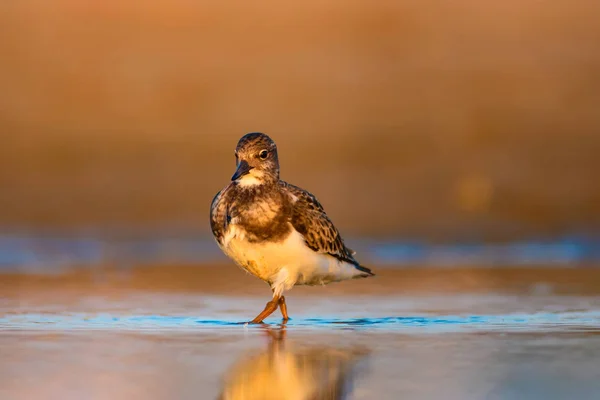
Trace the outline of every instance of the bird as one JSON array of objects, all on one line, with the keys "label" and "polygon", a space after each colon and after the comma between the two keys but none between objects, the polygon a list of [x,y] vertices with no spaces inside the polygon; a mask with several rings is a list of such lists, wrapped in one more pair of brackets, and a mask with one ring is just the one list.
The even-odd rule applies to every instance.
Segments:
[{"label": "bird", "polygon": [[260,324],[279,307],[285,324],[289,319],[284,293],[297,285],[320,285],[352,279],[370,277],[375,275],[370,269],[360,264],[355,258],[355,252],[346,246],[338,231],[315,196],[304,189],[281,180],[277,146],[269,136],[260,132],[252,132],[240,137],[235,150],[236,169],[228,185],[215,195],[210,206],[210,223],[212,232],[220,249],[240,267],[268,284],[272,292],[272,298],[258,315],[247,323]]}]

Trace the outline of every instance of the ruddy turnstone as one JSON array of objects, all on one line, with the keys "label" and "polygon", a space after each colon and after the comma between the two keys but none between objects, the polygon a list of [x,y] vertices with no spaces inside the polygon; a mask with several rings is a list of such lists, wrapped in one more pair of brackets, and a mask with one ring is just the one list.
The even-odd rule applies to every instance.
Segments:
[{"label": "ruddy turnstone", "polygon": [[354,257],[354,252],[345,245],[338,231],[326,214],[322,206],[312,194],[296,186],[280,180],[278,154],[275,142],[264,133],[248,133],[239,140],[235,152],[237,168],[228,185],[215,196],[211,204],[210,221],[213,234],[221,250],[243,269],[268,283],[272,289],[273,297],[266,305],[263,311],[250,322],[260,323],[280,306],[284,321],[288,321],[288,316],[284,293],[296,285],[321,285],[349,279],[374,276],[370,269],[359,264]]}]

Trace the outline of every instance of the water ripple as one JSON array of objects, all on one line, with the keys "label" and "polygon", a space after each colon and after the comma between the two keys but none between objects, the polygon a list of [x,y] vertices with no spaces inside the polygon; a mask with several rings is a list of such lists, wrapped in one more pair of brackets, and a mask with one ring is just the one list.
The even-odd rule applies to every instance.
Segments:
[{"label": "water ripple", "polygon": [[[518,314],[496,315],[435,315],[413,316],[394,316],[374,318],[341,319],[335,318],[295,318],[287,323],[288,328],[307,329],[366,329],[380,331],[400,331],[425,333],[505,331],[509,332],[550,331],[600,331],[600,311],[583,311],[577,312]],[[125,331],[152,331],[179,330],[186,331],[198,329],[253,329],[257,326],[249,326],[239,321],[200,318],[187,316],[159,315],[128,315],[69,313],[46,314],[34,313],[11,313],[0,316],[0,331],[69,331],[92,330]]]}]

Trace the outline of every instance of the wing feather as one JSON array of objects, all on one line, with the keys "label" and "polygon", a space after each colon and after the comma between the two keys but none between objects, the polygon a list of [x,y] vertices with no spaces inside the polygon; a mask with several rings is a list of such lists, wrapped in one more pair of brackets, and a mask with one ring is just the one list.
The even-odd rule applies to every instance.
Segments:
[{"label": "wing feather", "polygon": [[229,187],[228,186],[215,195],[211,204],[210,215],[210,223],[212,232],[215,238],[220,245],[222,245],[223,238],[227,227],[228,222],[227,213],[227,203],[225,200],[225,194]]},{"label": "wing feather", "polygon": [[358,269],[369,274],[373,274],[369,269],[360,265],[354,258],[355,252],[346,246],[342,238],[323,208],[314,195],[296,186],[290,184],[286,182],[280,181],[283,186],[295,199],[291,221],[293,227],[303,236],[308,247],[316,252],[328,254],[342,261],[352,264]]}]

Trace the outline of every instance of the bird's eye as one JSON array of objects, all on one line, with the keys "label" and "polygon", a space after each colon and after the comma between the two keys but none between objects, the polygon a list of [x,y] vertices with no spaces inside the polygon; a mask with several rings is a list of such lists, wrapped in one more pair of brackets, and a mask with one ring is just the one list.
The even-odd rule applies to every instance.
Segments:
[{"label": "bird's eye", "polygon": [[259,158],[263,160],[265,160],[268,156],[268,152],[267,150],[263,150],[259,152]]}]

